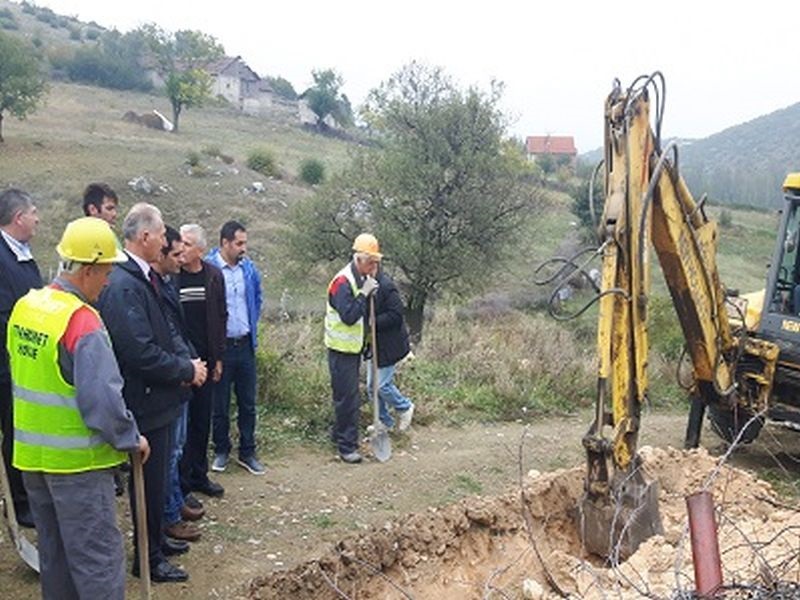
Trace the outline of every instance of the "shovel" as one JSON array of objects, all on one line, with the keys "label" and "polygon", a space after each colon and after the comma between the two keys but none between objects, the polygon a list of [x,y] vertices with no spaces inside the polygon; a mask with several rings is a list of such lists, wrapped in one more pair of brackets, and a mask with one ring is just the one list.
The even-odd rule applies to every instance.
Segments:
[{"label": "shovel", "polygon": [[136,507],[137,541],[140,577],[140,599],[149,600],[151,596],[151,585],[150,574],[146,508],[143,470],[141,452],[135,451],[131,455],[133,469],[132,473],[134,484],[134,491]]},{"label": "shovel", "polygon": [[371,361],[372,377],[373,415],[373,428],[370,434],[369,443],[374,455],[379,462],[387,462],[391,457],[392,451],[390,438],[386,427],[380,420],[379,412],[378,383],[378,364],[375,305],[375,298],[374,293],[370,297],[370,321],[371,335],[372,357]]},{"label": "shovel", "polygon": [[2,450],[0,448],[0,480],[2,480],[2,490],[5,501],[6,514],[9,533],[19,556],[28,566],[38,573],[40,572],[39,555],[36,546],[25,537],[19,527],[17,520],[9,482],[5,466]]}]

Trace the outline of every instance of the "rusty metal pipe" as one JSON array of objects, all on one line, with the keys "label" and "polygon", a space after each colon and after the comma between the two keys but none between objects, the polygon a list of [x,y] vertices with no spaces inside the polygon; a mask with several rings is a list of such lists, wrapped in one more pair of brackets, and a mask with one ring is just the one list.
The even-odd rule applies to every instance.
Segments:
[{"label": "rusty metal pipe", "polygon": [[707,491],[702,491],[686,497],[695,579],[696,592],[700,598],[715,598],[717,592],[723,583],[719,548],[712,495]]}]

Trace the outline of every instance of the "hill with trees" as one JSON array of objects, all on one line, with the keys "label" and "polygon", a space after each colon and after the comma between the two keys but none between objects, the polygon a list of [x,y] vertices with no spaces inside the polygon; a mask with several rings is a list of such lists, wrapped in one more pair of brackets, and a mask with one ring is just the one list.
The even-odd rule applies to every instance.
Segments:
[{"label": "hill with trees", "polygon": [[[800,102],[785,108],[729,128],[705,138],[679,140],[680,150],[679,157],[681,173],[693,194],[698,198],[705,192],[713,203],[769,209],[777,208],[781,203],[781,186],[787,173],[800,170],[800,146],[796,143],[800,132]],[[583,165],[595,165],[602,157],[602,151],[598,149],[582,154],[579,158]]]},{"label": "hill with trees", "polygon": [[710,199],[720,203],[752,206],[762,208],[774,208],[781,205],[781,186],[787,173],[800,170],[800,145],[796,142],[800,136],[800,102],[788,107],[722,131],[706,138],[683,144],[680,156],[682,172],[690,188],[698,195],[702,192],[708,193]]}]

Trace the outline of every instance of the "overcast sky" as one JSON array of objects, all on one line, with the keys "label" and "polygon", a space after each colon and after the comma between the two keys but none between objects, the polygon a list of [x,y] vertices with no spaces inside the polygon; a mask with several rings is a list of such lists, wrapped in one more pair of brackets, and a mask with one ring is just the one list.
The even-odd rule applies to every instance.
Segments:
[{"label": "overcast sky", "polygon": [[440,66],[464,86],[473,84],[485,89],[493,78],[506,83],[503,109],[513,120],[509,131],[518,136],[547,134],[575,136],[580,153],[602,144],[602,108],[615,76],[626,84],[639,74],[660,70],[666,75],[667,99],[663,135],[700,138],[800,101],[800,47],[797,30],[800,2],[768,0],[747,3],[674,0],[658,3],[627,0],[589,1],[568,0],[455,2],[441,0],[365,1],[360,0],[247,2],[243,0],[176,2],[160,0],[37,0],[36,4],[125,32],[145,22],[155,22],[168,30],[199,29],[216,37],[230,55],[240,55],[260,75],[282,75],[300,92],[310,85],[313,68],[335,68],[345,79],[344,91],[357,106],[368,91],[413,59]]}]

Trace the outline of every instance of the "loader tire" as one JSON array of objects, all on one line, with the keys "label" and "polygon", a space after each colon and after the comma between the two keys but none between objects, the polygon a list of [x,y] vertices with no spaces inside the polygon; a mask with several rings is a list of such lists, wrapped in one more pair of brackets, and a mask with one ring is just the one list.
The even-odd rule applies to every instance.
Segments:
[{"label": "loader tire", "polygon": [[710,405],[708,414],[711,427],[713,431],[731,445],[738,437],[738,444],[750,444],[757,438],[766,420],[762,417],[753,418],[754,414],[750,411],[738,407],[732,408]]}]

